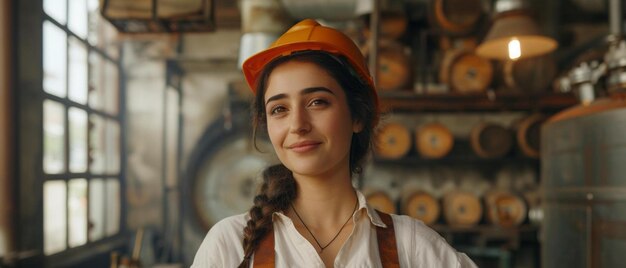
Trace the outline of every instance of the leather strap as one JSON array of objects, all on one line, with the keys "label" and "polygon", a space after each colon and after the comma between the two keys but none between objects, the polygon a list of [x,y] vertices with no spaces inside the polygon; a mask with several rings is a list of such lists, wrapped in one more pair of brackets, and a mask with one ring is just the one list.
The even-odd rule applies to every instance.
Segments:
[{"label": "leather strap", "polygon": [[382,266],[386,268],[396,268],[400,267],[399,264],[396,239],[393,221],[390,215],[376,210],[376,211],[387,228],[377,227],[376,229],[378,245],[379,253],[381,261]]},{"label": "leather strap", "polygon": [[[399,263],[395,233],[393,221],[390,215],[377,210],[376,211],[387,228],[378,227],[376,228],[378,247],[382,266],[386,268],[399,268]],[[270,230],[262,240],[254,255],[254,260],[253,267],[258,268],[270,268],[275,266],[274,235],[273,230]]]}]

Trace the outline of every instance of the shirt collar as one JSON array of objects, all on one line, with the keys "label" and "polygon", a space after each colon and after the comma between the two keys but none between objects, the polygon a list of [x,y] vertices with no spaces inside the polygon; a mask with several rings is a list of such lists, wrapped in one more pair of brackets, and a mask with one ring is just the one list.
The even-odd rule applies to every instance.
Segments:
[{"label": "shirt collar", "polygon": [[[379,215],[376,210],[368,205],[365,197],[360,191],[356,190],[358,201],[358,208],[355,212],[353,216],[354,217],[358,216],[361,213],[365,212],[367,215],[371,223],[376,226],[384,228],[387,228],[387,225],[383,223]],[[272,221],[276,221],[278,219],[287,220],[291,220],[282,212],[274,212],[272,216]]]},{"label": "shirt collar", "polygon": [[367,214],[371,223],[376,226],[384,228],[387,228],[387,225],[383,223],[379,215],[376,210],[367,204],[365,196],[359,191],[357,189],[357,195],[359,204],[359,208],[357,212],[365,211]]}]

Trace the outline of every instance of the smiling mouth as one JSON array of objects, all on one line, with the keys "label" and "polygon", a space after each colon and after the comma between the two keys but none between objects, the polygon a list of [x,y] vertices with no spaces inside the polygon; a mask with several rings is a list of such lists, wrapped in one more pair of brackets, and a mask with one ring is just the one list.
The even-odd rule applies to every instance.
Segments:
[{"label": "smiling mouth", "polygon": [[315,149],[322,143],[318,142],[302,142],[294,144],[293,144],[287,147],[290,150],[295,152],[302,153],[310,151]]}]

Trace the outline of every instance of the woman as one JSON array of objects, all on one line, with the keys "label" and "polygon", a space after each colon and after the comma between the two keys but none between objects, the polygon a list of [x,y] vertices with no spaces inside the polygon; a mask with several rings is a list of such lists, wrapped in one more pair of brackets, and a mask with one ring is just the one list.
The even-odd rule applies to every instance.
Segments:
[{"label": "woman", "polygon": [[244,62],[243,69],[248,83],[255,93],[254,114],[254,131],[266,130],[281,164],[264,170],[260,194],[255,197],[254,205],[248,213],[227,218],[219,222],[210,230],[197,253],[192,267],[382,267],[474,267],[466,254],[458,253],[437,234],[422,223],[406,216],[388,215],[374,210],[366,204],[364,196],[353,188],[350,175],[360,172],[362,163],[369,151],[379,114],[376,93],[363,56],[351,40],[340,32],[320,25],[312,20],[304,20],[291,28],[268,49],[253,56]]}]

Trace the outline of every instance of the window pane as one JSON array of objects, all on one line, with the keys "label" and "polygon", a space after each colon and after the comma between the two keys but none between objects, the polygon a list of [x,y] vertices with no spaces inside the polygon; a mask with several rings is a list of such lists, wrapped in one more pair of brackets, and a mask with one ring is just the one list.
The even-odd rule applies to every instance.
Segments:
[{"label": "window pane", "polygon": [[114,59],[119,59],[119,48],[118,43],[112,40],[116,40],[117,32],[116,28],[109,22],[100,15],[98,0],[87,0],[88,10],[88,40],[90,44],[95,46],[105,52]]},{"label": "window pane", "polygon": [[87,100],[87,88],[88,84],[87,79],[87,48],[79,40],[72,37],[69,40],[69,63],[68,67],[69,71],[69,90],[68,94],[70,99],[81,104],[86,104]]},{"label": "window pane", "polygon": [[114,63],[109,61],[105,61],[105,71],[104,75],[106,79],[104,81],[103,86],[101,91],[103,90],[105,91],[100,93],[103,95],[104,105],[105,110],[113,114],[117,114],[119,101],[118,98],[119,87],[118,68]]},{"label": "window pane", "polygon": [[105,59],[94,53],[90,53],[90,71],[89,84],[92,89],[89,93],[89,105],[95,109],[105,111],[116,115],[118,111],[118,93],[119,89],[118,72],[117,66],[113,63]]},{"label": "window pane", "polygon": [[65,32],[48,21],[44,21],[43,26],[43,63],[44,69],[43,86],[45,91],[53,95],[64,97],[66,96],[66,85],[67,37]]},{"label": "window pane", "polygon": [[65,24],[66,20],[66,16],[67,12],[66,7],[66,1],[64,0],[45,0],[43,1],[44,9],[45,13],[61,24]]},{"label": "window pane", "polygon": [[105,170],[105,166],[106,162],[105,153],[106,146],[105,139],[106,138],[105,131],[105,120],[101,117],[92,113],[89,117],[90,124],[89,135],[90,138],[89,155],[91,159],[90,165],[90,169],[91,173],[98,174],[103,174]]},{"label": "window pane", "polygon": [[65,169],[65,156],[64,152],[65,146],[65,109],[63,105],[57,102],[49,100],[45,100],[43,105],[44,119],[44,157],[43,162],[44,168],[44,172],[50,174],[63,172]]},{"label": "window pane", "polygon": [[69,142],[70,142],[69,155],[70,163],[69,161],[70,172],[78,173],[87,172],[87,112],[81,109],[71,107],[73,108],[69,108]]},{"label": "window pane", "polygon": [[109,174],[115,174],[119,173],[120,169],[120,130],[119,123],[115,121],[111,120],[106,120],[106,147],[106,172]]},{"label": "window pane", "polygon": [[108,179],[106,185],[106,202],[107,206],[106,217],[106,235],[109,236],[119,233],[120,213],[120,185],[118,179]]},{"label": "window pane", "polygon": [[87,0],[69,0],[69,7],[68,25],[69,29],[83,39],[87,39]]},{"label": "window pane", "polygon": [[74,179],[69,181],[68,205],[69,209],[68,213],[69,213],[68,221],[69,227],[69,238],[68,243],[70,247],[74,247],[82,245],[87,242],[87,181],[84,179]]},{"label": "window pane", "polygon": [[89,212],[90,226],[89,235],[90,241],[94,241],[100,239],[104,237],[105,218],[105,196],[104,181],[101,179],[94,179],[90,180],[89,187]]},{"label": "window pane", "polygon": [[66,249],[66,185],[65,181],[46,181],[44,185],[44,253],[48,255],[56,253]]}]

